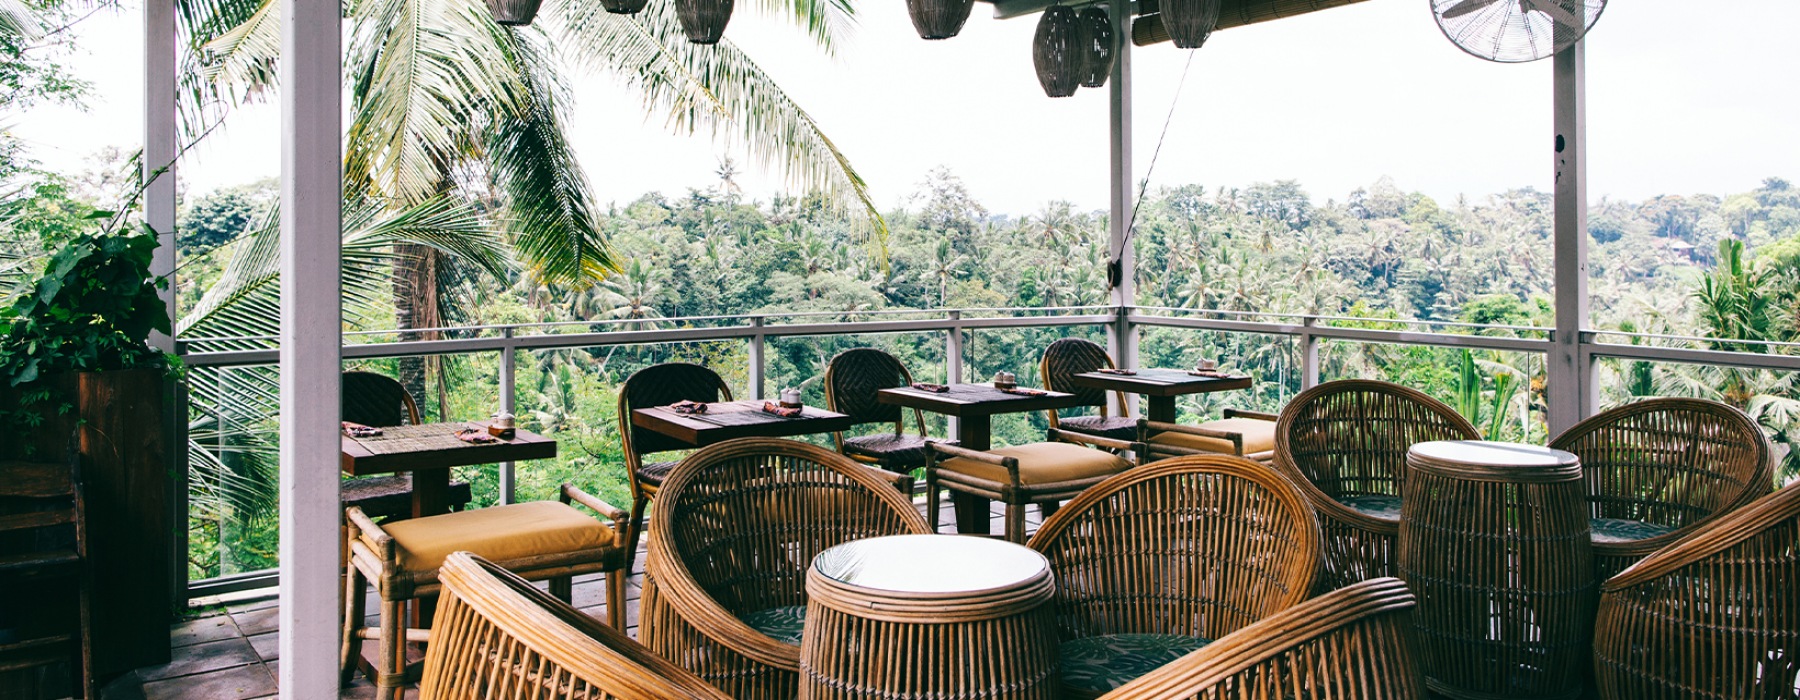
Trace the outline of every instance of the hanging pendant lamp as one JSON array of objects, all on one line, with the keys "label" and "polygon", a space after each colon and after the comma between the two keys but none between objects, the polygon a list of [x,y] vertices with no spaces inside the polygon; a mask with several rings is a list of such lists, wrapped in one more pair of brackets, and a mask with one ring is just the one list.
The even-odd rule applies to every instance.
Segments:
[{"label": "hanging pendant lamp", "polygon": [[1071,96],[1079,86],[1084,67],[1085,53],[1082,49],[1081,35],[1086,33],[1074,10],[1065,6],[1052,6],[1042,13],[1035,33],[1033,49],[1033,61],[1039,81],[1047,95],[1054,98]]},{"label": "hanging pendant lamp", "polygon": [[600,0],[600,4],[606,12],[613,14],[625,14],[630,15],[638,13],[646,6],[648,0]]},{"label": "hanging pendant lamp", "polygon": [[1216,26],[1220,15],[1221,0],[1160,0],[1162,24],[1176,47],[1191,49],[1199,48],[1203,45]]},{"label": "hanging pendant lamp", "polygon": [[492,17],[497,24],[512,26],[518,26],[529,25],[535,17],[541,4],[541,0],[486,0]]},{"label": "hanging pendant lamp", "polygon": [[1103,86],[1110,75],[1114,60],[1114,35],[1112,22],[1108,11],[1102,7],[1088,7],[1079,14],[1079,21],[1085,25],[1087,41],[1085,46],[1084,68],[1081,83],[1084,87],[1097,88]]},{"label": "hanging pendant lamp", "polygon": [[921,38],[929,40],[947,39],[958,34],[971,13],[973,0],[907,0],[908,11],[917,32]]},{"label": "hanging pendant lamp", "polygon": [[716,44],[720,40],[731,17],[733,6],[733,0],[675,0],[677,15],[686,36],[692,43],[706,45]]}]

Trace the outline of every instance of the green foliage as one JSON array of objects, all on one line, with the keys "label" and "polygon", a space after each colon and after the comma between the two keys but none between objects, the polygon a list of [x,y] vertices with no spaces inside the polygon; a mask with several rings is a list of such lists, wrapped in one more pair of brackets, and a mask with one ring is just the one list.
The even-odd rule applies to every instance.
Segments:
[{"label": "green foliage", "polygon": [[[57,246],[34,281],[0,312],[0,373],[12,387],[27,384],[49,374],[164,366],[166,357],[146,344],[151,331],[170,333],[170,320],[157,291],[167,288],[167,280],[150,274],[151,257],[158,244],[155,233],[146,229],[132,233],[110,234],[92,229],[45,242]],[[95,221],[112,217],[112,212],[92,212],[87,218]]]}]

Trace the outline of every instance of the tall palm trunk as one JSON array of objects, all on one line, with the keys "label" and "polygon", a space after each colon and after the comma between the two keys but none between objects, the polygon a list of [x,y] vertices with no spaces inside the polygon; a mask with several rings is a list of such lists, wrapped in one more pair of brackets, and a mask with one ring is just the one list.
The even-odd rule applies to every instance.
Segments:
[{"label": "tall palm trunk", "polygon": [[[437,340],[440,334],[434,330],[414,330],[439,328],[443,326],[439,294],[441,269],[445,261],[440,252],[427,246],[410,244],[395,245],[397,260],[394,271],[393,299],[396,312],[396,328],[400,330],[400,341]],[[402,357],[397,360],[398,378],[409,394],[420,400],[427,396],[428,357]],[[443,419],[443,406],[439,405],[439,420]]]}]

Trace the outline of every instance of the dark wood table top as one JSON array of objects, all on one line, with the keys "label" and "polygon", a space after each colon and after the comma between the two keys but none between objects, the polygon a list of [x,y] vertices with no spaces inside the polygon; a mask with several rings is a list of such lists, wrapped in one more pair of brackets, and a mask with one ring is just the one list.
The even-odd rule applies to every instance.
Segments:
[{"label": "dark wood table top", "polygon": [[1172,396],[1242,389],[1252,387],[1253,380],[1248,376],[1207,377],[1190,374],[1185,370],[1152,368],[1138,369],[1136,375],[1124,375],[1101,372],[1090,372],[1073,375],[1072,380],[1077,386],[1152,396]]},{"label": "dark wood table top", "polygon": [[801,416],[787,418],[762,411],[764,400],[741,400],[736,401],[711,403],[706,414],[682,414],[663,406],[634,409],[630,417],[634,426],[654,431],[698,447],[743,437],[786,437],[842,431],[856,424],[850,416],[811,406],[804,407]]},{"label": "dark wood table top", "polygon": [[991,415],[1003,413],[1026,412],[1077,407],[1083,404],[1074,394],[1047,391],[1038,396],[1009,393],[995,388],[990,384],[951,384],[948,392],[938,393],[907,387],[882,389],[878,394],[878,401],[954,416]]},{"label": "dark wood table top", "polygon": [[341,435],[341,470],[352,475],[384,474],[556,457],[557,441],[523,430],[517,430],[514,439],[480,443],[463,442],[455,434],[466,427],[485,430],[486,422],[447,422],[382,428],[383,435],[357,438]]}]

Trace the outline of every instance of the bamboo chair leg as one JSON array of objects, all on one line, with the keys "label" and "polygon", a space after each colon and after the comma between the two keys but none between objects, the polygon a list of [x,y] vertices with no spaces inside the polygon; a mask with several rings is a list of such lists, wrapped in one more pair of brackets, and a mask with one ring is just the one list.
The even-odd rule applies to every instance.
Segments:
[{"label": "bamboo chair leg", "polygon": [[406,601],[391,601],[383,598],[380,623],[379,658],[376,682],[378,698],[385,700],[399,700],[406,681],[405,665],[405,629]]},{"label": "bamboo chair leg", "polygon": [[1046,520],[1055,514],[1060,507],[1060,501],[1053,500],[1044,502],[1038,504],[1040,511],[1041,517]]},{"label": "bamboo chair leg", "polygon": [[1026,542],[1024,512],[1026,504],[1007,502],[1005,510],[1005,527],[1006,539],[1011,542],[1022,545]]},{"label": "bamboo chair leg", "polygon": [[927,518],[931,533],[940,532],[940,487],[934,470],[928,469],[926,473],[927,491]]},{"label": "bamboo chair leg", "polygon": [[350,563],[345,574],[345,599],[342,642],[340,656],[340,686],[346,686],[353,680],[362,645],[358,632],[362,629],[365,610],[366,584],[359,569]]},{"label": "bamboo chair leg", "polygon": [[645,527],[643,517],[650,498],[646,495],[638,495],[634,497],[630,518],[627,525],[630,529],[625,557],[625,566],[624,570],[628,576],[632,573],[641,535]]},{"label": "bamboo chair leg", "polygon": [[621,633],[625,633],[627,628],[626,620],[628,575],[625,570],[615,570],[607,573],[607,608],[608,624]]},{"label": "bamboo chair leg", "polygon": [[568,576],[559,576],[548,579],[548,592],[560,601],[566,604],[572,602],[572,577]]}]

